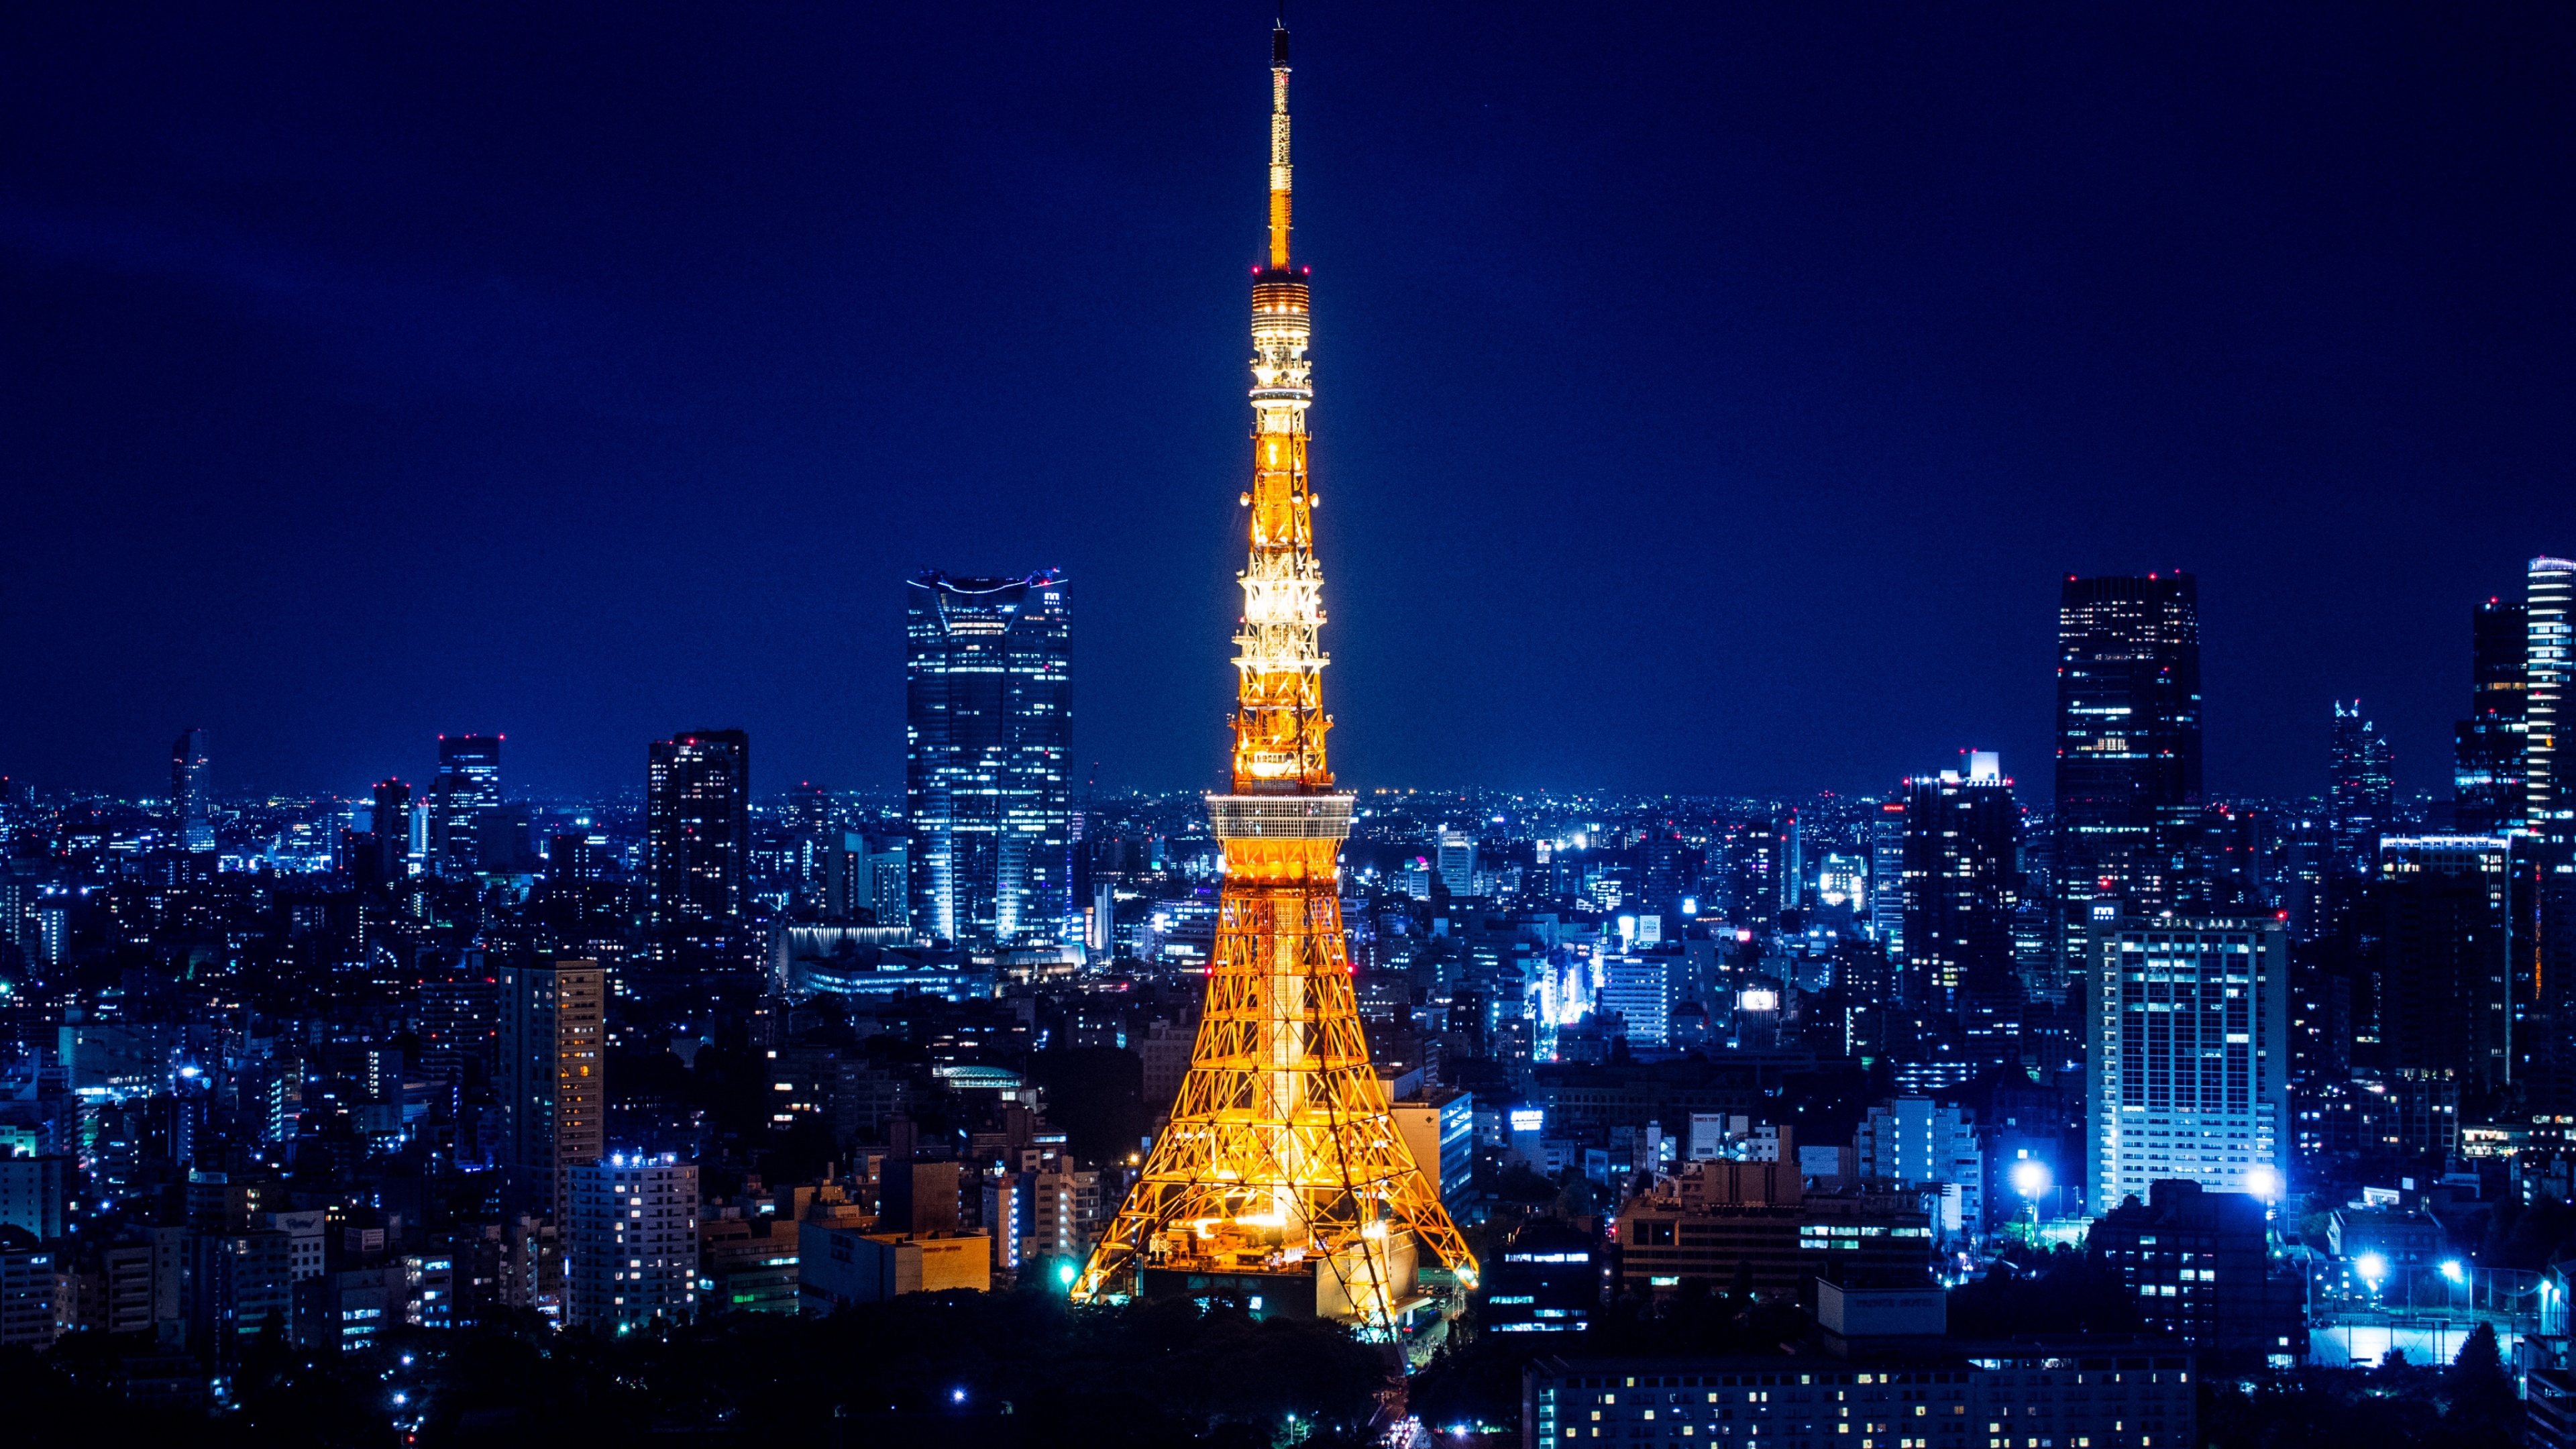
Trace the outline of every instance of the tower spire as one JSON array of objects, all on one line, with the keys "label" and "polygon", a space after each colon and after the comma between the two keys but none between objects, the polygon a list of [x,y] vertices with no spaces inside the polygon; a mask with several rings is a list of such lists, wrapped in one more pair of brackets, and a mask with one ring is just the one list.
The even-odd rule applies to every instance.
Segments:
[{"label": "tower spire", "polygon": [[1269,267],[1276,272],[1288,268],[1291,201],[1290,125],[1288,105],[1289,77],[1289,33],[1284,24],[1284,0],[1272,37],[1272,84],[1273,102],[1268,187]]}]

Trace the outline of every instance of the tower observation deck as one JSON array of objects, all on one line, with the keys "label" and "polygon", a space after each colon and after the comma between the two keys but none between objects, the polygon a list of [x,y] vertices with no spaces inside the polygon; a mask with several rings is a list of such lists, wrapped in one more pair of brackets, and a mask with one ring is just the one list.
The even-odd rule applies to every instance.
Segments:
[{"label": "tower observation deck", "polygon": [[1075,1298],[1227,1292],[1354,1323],[1373,1336],[1393,1339],[1405,1314],[1428,1300],[1420,1275],[1426,1255],[1471,1287],[1477,1268],[1454,1224],[1411,1157],[1363,1040],[1340,915],[1337,871],[1353,808],[1327,768],[1320,631],[1324,622],[1307,461],[1311,326],[1307,269],[1292,266],[1288,31],[1273,30],[1267,260],[1252,275],[1253,478],[1242,498],[1250,538],[1237,643],[1231,791],[1207,798],[1213,831],[1223,844],[1226,880],[1192,1063],[1138,1182],[1074,1283]]}]

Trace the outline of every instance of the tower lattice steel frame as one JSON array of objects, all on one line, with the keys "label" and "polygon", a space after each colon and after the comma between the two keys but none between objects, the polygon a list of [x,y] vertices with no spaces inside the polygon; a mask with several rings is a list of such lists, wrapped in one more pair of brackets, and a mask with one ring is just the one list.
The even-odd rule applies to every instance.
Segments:
[{"label": "tower lattice steel frame", "polygon": [[1287,31],[1274,30],[1267,266],[1255,269],[1252,291],[1255,477],[1241,500],[1249,515],[1250,558],[1243,574],[1232,792],[1207,801],[1227,868],[1202,1020],[1169,1124],[1073,1288],[1077,1300],[1134,1291],[1139,1271],[1162,1266],[1198,1272],[1315,1273],[1319,1309],[1385,1336],[1414,1294],[1414,1268],[1425,1250],[1471,1287],[1477,1264],[1397,1129],[1385,1087],[1371,1066],[1351,980],[1338,896],[1339,844],[1348,836],[1352,796],[1336,792],[1326,763],[1320,571],[1314,554],[1305,413],[1311,403],[1309,283],[1289,262],[1290,188]]}]

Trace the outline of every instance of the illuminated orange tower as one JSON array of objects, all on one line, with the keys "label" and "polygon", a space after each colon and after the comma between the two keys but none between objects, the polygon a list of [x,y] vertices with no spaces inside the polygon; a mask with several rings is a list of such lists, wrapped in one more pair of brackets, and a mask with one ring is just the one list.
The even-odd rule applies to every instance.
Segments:
[{"label": "illuminated orange tower", "polygon": [[1389,1336],[1398,1316],[1422,1297],[1416,1271],[1425,1251],[1471,1287],[1476,1264],[1395,1126],[1387,1093],[1371,1064],[1356,1006],[1339,908],[1337,860],[1351,820],[1352,796],[1336,792],[1326,763],[1320,572],[1313,549],[1305,415],[1311,402],[1309,289],[1303,270],[1290,267],[1289,35],[1274,30],[1267,266],[1256,269],[1252,290],[1254,462],[1241,625],[1231,793],[1208,797],[1213,833],[1223,842],[1226,876],[1201,1025],[1169,1125],[1074,1287],[1074,1297],[1229,1291],[1248,1296],[1312,1293],[1317,1312]]}]

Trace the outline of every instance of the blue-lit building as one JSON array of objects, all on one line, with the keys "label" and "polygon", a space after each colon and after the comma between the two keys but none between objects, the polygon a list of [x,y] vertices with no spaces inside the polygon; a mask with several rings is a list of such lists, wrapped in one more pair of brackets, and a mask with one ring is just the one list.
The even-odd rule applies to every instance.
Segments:
[{"label": "blue-lit building", "polygon": [[474,874],[481,866],[481,815],[501,805],[501,736],[440,735],[439,763],[432,785],[429,852],[432,870],[454,880]]},{"label": "blue-lit building", "polygon": [[1070,752],[1069,613],[1066,579],[1053,569],[1018,579],[955,578],[933,569],[911,580],[907,593],[907,816],[919,848],[912,867],[912,925],[928,935],[975,948],[1079,939],[1072,897],[1072,824],[1066,786]]},{"label": "blue-lit building", "polygon": [[1494,1261],[1485,1265],[1485,1296],[1478,1320],[1486,1333],[1577,1333],[1587,1331],[1605,1295],[1605,1257],[1594,1235],[1555,1219],[1535,1219],[1521,1226]]},{"label": "blue-lit building", "polygon": [[171,802],[175,836],[180,847],[190,852],[210,852],[218,848],[211,815],[210,770],[206,730],[190,727],[177,738],[173,748]]},{"label": "blue-lit building", "polygon": [[702,968],[741,965],[756,955],[748,939],[749,754],[747,733],[739,730],[706,730],[680,734],[649,745],[646,848],[647,934],[654,962],[665,967]]}]

